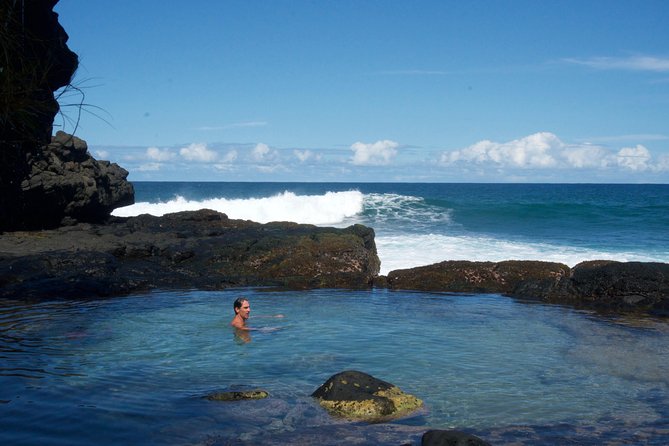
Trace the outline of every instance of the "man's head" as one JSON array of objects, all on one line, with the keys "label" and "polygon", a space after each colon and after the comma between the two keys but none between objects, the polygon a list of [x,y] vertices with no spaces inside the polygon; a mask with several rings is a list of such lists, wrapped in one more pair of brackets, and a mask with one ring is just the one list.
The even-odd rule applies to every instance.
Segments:
[{"label": "man's head", "polygon": [[234,302],[233,306],[235,313],[241,316],[245,320],[249,318],[250,314],[250,305],[247,299],[243,297],[238,297]]}]

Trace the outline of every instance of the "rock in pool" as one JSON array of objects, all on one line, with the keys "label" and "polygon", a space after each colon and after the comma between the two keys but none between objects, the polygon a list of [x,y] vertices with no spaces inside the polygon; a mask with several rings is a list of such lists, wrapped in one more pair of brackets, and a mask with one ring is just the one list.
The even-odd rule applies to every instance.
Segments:
[{"label": "rock in pool", "polygon": [[255,390],[235,391],[231,391],[217,392],[207,395],[205,398],[212,401],[229,401],[252,400],[262,399],[266,398],[270,395],[267,391],[259,389],[253,389]]},{"label": "rock in pool", "polygon": [[423,402],[415,396],[405,393],[398,387],[362,372],[350,370],[336,374],[331,377],[312,394],[327,411],[333,415],[356,421],[381,422],[399,418],[409,414],[421,407]]},{"label": "rock in pool", "polygon": [[428,430],[422,437],[421,446],[491,446],[489,443],[473,435],[455,430]]}]

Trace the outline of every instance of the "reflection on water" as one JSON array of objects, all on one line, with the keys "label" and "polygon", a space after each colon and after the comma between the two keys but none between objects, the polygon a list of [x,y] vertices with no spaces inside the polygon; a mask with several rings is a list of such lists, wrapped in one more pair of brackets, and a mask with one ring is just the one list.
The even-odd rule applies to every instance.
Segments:
[{"label": "reflection on water", "polygon": [[[254,306],[250,326],[274,328],[252,331],[250,339],[240,339],[229,325],[237,292],[160,293],[107,300],[34,303],[6,302],[0,303],[0,441],[4,444],[132,444],[140,442],[162,444],[336,444],[343,432],[365,444],[416,444],[427,427],[466,429],[495,443],[539,444],[554,443],[605,444],[624,437],[633,443],[662,444],[669,442],[669,324],[651,319],[606,318],[562,307],[523,303],[495,295],[464,296],[386,291],[344,291],[268,292],[244,290]],[[425,400],[426,409],[400,422],[371,426],[347,423],[330,417],[311,400],[310,393],[334,373],[356,368],[393,383]],[[213,391],[242,387],[263,388],[271,394],[270,399],[230,404],[207,401],[201,397]],[[285,314],[281,319],[254,319],[253,314]]]}]

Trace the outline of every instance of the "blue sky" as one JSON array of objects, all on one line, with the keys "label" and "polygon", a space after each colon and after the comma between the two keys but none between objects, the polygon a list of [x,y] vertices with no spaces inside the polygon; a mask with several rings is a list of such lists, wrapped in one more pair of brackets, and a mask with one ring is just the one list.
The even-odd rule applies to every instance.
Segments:
[{"label": "blue sky", "polygon": [[[669,1],[568,1],[344,1],[264,0],[120,1],[61,0],[55,9],[70,39],[67,45],[80,56],[80,66],[73,83],[84,91],[86,104],[75,134],[87,141],[92,155],[125,166],[131,180],[288,181],[531,182],[669,182]],[[76,95],[65,94],[61,102],[67,118],[76,118]],[[55,120],[71,133],[71,121]]]}]

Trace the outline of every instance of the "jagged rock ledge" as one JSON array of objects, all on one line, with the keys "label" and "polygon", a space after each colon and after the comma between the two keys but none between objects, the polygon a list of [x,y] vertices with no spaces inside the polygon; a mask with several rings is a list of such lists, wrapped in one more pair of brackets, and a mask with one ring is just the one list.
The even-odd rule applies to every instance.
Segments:
[{"label": "jagged rock ledge", "polygon": [[461,293],[492,293],[556,304],[564,304],[579,308],[623,312],[635,311],[661,316],[669,316],[669,264],[646,262],[620,262],[599,260],[583,262],[571,268],[564,264],[538,261],[473,262],[469,261],[447,261],[426,266],[392,271],[385,277],[377,278],[375,285],[396,289]]},{"label": "jagged rock ledge", "polygon": [[6,232],[0,236],[0,297],[22,299],[115,296],[151,290],[190,289],[216,290],[232,287],[265,286],[288,288],[340,288],[359,289],[373,286],[397,289],[462,293],[493,293],[545,302],[606,311],[642,312],[660,316],[669,316],[669,263],[596,261],[583,262],[571,268],[564,264],[536,261],[474,262],[466,261],[448,261],[421,267],[392,271],[386,276],[378,276],[380,264],[375,245],[373,229],[360,225],[339,229],[284,222],[262,224],[250,221],[228,219],[225,214],[209,210],[170,214],[160,217],[145,215],[128,218],[111,218],[103,224],[82,223],[50,230]]},{"label": "jagged rock ledge", "polygon": [[360,225],[339,229],[284,222],[262,224],[250,221],[230,219],[224,214],[210,210],[172,213],[161,217],[146,215],[128,218],[112,218],[105,224],[81,223],[52,230],[7,232],[0,236],[0,297],[25,299],[32,298],[96,297],[127,294],[154,289],[200,289],[209,290],[250,286],[273,286],[293,288],[370,288],[374,277],[378,275],[380,263],[376,250],[373,229]]}]

